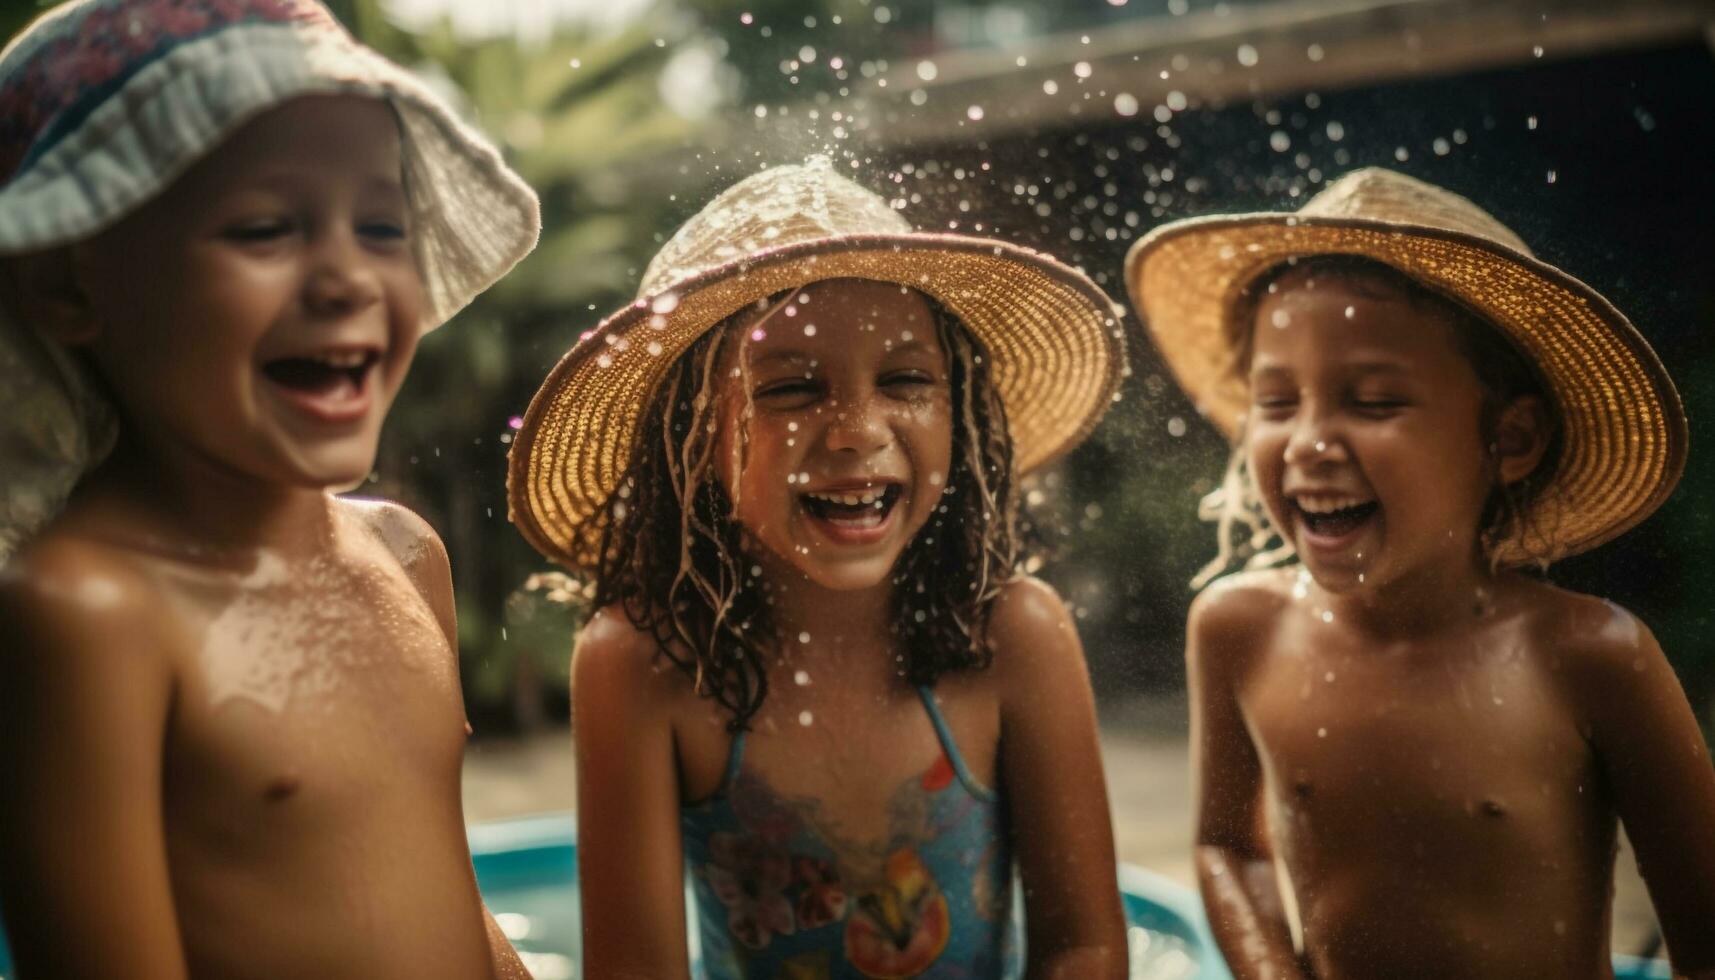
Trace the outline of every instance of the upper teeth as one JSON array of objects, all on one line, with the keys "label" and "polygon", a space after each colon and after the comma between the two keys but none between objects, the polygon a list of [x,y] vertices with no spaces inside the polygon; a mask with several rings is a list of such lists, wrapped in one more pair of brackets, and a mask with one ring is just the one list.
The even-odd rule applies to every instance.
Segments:
[{"label": "upper teeth", "polygon": [[861,493],[826,493],[812,492],[807,494],[809,497],[826,502],[848,506],[870,505],[880,500],[883,495],[883,491],[877,490],[868,490]]},{"label": "upper teeth", "polygon": [[346,351],[342,352],[329,352],[314,354],[311,358],[331,368],[343,370],[361,367],[369,359],[369,354],[361,351]]},{"label": "upper teeth", "polygon": [[1300,496],[1295,499],[1299,507],[1306,512],[1317,514],[1325,514],[1369,504],[1372,500],[1351,496]]}]

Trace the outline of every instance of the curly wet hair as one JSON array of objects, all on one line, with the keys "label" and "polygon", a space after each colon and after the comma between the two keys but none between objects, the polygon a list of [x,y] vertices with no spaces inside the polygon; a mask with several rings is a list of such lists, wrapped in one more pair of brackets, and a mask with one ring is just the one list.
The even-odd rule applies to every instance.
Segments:
[{"label": "curly wet hair", "polygon": [[[602,518],[601,548],[592,597],[597,608],[620,607],[633,625],[655,637],[657,653],[692,679],[698,694],[716,701],[730,716],[729,730],[745,730],[769,693],[768,657],[782,644],[769,615],[768,585],[747,555],[747,542],[717,468],[718,375],[746,334],[735,328],[751,311],[747,309],[709,331],[676,360],[644,409],[637,428],[632,459]],[[940,505],[902,554],[893,574],[893,617],[904,678],[913,685],[930,685],[946,672],[987,667],[992,657],[983,633],[994,599],[1013,576],[1022,551],[1010,434],[1003,404],[992,382],[987,353],[954,316],[927,296],[948,362],[952,409],[952,463]],[[748,399],[741,420],[750,415]]]},{"label": "curly wet hair", "polygon": [[[1232,359],[1229,370],[1242,378],[1249,370],[1256,314],[1264,296],[1288,276],[1343,278],[1376,292],[1400,296],[1413,306],[1440,314],[1451,324],[1454,343],[1474,371],[1483,393],[1479,437],[1491,447],[1502,411],[1517,397],[1537,397],[1548,412],[1548,446],[1531,474],[1509,484],[1496,479],[1478,522],[1478,544],[1493,568],[1497,544],[1511,539],[1521,543],[1537,568],[1545,568],[1554,549],[1554,529],[1543,525],[1532,506],[1552,477],[1561,452],[1562,440],[1552,394],[1531,361],[1494,325],[1458,301],[1433,290],[1390,265],[1359,255],[1331,254],[1296,258],[1270,268],[1245,287],[1226,322]],[[1250,476],[1241,429],[1221,485],[1202,501],[1199,516],[1217,524],[1218,555],[1191,582],[1197,589],[1241,561],[1245,568],[1269,567],[1292,557],[1291,547],[1279,539]]]}]

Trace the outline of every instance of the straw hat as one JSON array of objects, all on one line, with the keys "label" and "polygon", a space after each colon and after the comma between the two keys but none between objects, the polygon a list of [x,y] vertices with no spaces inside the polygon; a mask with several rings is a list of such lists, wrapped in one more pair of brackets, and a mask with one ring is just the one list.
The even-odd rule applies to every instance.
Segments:
[{"label": "straw hat", "polygon": [[766,170],[729,188],[681,227],[648,265],[635,302],[600,322],[561,359],[533,398],[510,452],[508,484],[511,520],[538,550],[566,566],[589,572],[596,566],[604,507],[630,462],[634,427],[643,407],[674,360],[706,331],[747,306],[784,290],[836,278],[859,278],[900,284],[920,290],[948,308],[989,351],[993,380],[1006,407],[1019,471],[1028,471],[1066,452],[1090,432],[1118,391],[1125,357],[1122,311],[1089,278],[1041,253],[990,239],[916,231],[886,200],[837,174],[825,157]]},{"label": "straw hat", "polygon": [[[1201,412],[1232,439],[1250,403],[1244,380],[1232,374],[1235,305],[1256,277],[1290,258],[1327,254],[1357,255],[1382,262],[1452,299],[1501,329],[1542,375],[1559,413],[1564,443],[1557,468],[1536,501],[1538,524],[1553,529],[1553,560],[1590,549],[1636,525],[1665,500],[1683,472],[1687,443],[1686,422],[1678,394],[1655,353],[1627,319],[1589,286],[1541,260],[1508,228],[1461,196],[1389,170],[1366,167],[1333,181],[1295,213],[1274,212],[1193,218],[1162,225],[1139,240],[1128,253],[1125,276],[1129,293],[1172,372]],[[1501,543],[1496,557],[1507,565],[1533,559],[1517,540]]]},{"label": "straw hat", "polygon": [[[317,0],[72,0],[41,16],[0,53],[0,255],[30,253],[88,239],[138,209],[255,116],[300,96],[349,93],[387,100],[399,119],[416,258],[425,288],[429,328],[446,320],[504,274],[535,245],[540,226],[537,198],[485,139],[462,124],[444,100],[409,72],[355,41]],[[57,512],[76,482],[107,454],[116,434],[115,412],[81,364],[29,326],[0,313],[0,479],[0,563]]]}]

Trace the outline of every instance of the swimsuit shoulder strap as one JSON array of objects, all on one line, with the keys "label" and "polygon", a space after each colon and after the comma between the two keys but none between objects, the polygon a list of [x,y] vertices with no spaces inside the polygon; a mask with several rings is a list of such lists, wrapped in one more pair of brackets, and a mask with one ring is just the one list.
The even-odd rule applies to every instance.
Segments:
[{"label": "swimsuit shoulder strap", "polygon": [[951,730],[936,702],[933,688],[926,685],[919,685],[917,691],[945,754],[951,764],[958,779],[967,791],[977,798],[986,802],[996,799],[995,791],[976,780],[968,768],[959,750]]}]

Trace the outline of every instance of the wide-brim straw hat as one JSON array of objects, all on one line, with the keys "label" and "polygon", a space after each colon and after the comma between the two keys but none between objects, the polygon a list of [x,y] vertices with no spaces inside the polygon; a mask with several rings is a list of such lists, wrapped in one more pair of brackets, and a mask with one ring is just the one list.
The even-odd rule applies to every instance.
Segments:
[{"label": "wide-brim straw hat", "polygon": [[1497,327],[1536,368],[1555,404],[1563,443],[1555,469],[1535,499],[1532,525],[1548,531],[1550,554],[1516,539],[1498,543],[1493,557],[1507,565],[1562,558],[1597,546],[1639,523],[1665,500],[1683,473],[1688,437],[1681,399],[1657,356],[1631,323],[1596,291],[1571,275],[1538,259],[1517,235],[1465,197],[1383,168],[1364,168],[1333,181],[1297,211],[1205,216],[1172,222],[1150,231],[1129,250],[1125,271],[1127,289],[1165,361],[1198,410],[1231,439],[1238,435],[1250,401],[1245,379],[1235,373],[1234,345],[1245,325],[1235,322],[1247,290],[1263,273],[1291,259],[1322,255],[1355,255],[1382,262],[1456,302]]},{"label": "wide-brim straw hat", "polygon": [[[398,117],[415,256],[425,287],[427,329],[446,321],[533,249],[541,227],[537,198],[488,141],[462,123],[447,102],[411,73],[354,40],[316,0],[72,0],[41,16],[0,53],[0,256],[36,252],[88,239],[136,211],[255,117],[274,107],[303,96],[347,94],[385,99]],[[81,364],[30,326],[0,313],[0,481],[0,562],[56,513],[77,481],[106,455],[116,433],[115,412]]]},{"label": "wide-brim straw hat", "polygon": [[1122,309],[1085,275],[1043,254],[1011,244],[979,237],[917,231],[888,201],[838,174],[824,157],[803,164],[770,168],[727,189],[678,230],[649,264],[635,301],[584,334],[552,370],[530,404],[510,452],[508,487],[511,519],[530,543],[554,561],[587,573],[595,570],[607,503],[631,461],[633,436],[641,412],[674,360],[708,330],[750,305],[786,290],[840,277],[883,281],[917,289],[946,307],[989,352],[991,376],[1007,411],[1016,468],[1024,473],[1057,457],[1086,437],[1115,398],[1126,365]]}]

